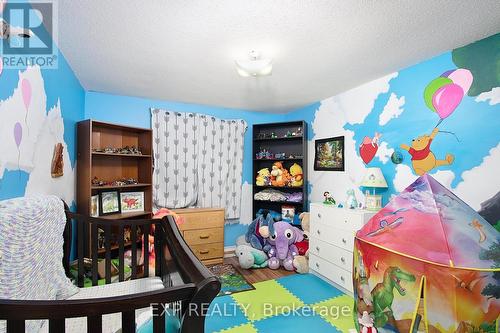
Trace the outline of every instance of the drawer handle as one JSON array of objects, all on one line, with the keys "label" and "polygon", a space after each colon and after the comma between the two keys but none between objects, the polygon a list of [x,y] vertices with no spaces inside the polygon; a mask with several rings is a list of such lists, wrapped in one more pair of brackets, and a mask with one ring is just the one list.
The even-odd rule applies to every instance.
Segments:
[{"label": "drawer handle", "polygon": [[211,236],[207,235],[200,235],[199,238],[202,239],[207,239]]},{"label": "drawer handle", "polygon": [[345,245],[347,242],[345,238],[342,238],[342,241]]},{"label": "drawer handle", "polygon": [[318,228],[317,233],[319,236],[321,233],[321,232]]},{"label": "drawer handle", "polygon": [[317,263],[315,264],[318,269],[320,265],[319,264],[319,263]]},{"label": "drawer handle", "polygon": [[321,214],[319,213],[317,214],[318,218],[321,218]]},{"label": "drawer handle", "polygon": [[316,246],[317,253],[318,252],[320,251],[320,247],[318,246]]},{"label": "drawer handle", "polygon": [[346,223],[349,221],[345,220],[343,221]]},{"label": "drawer handle", "polygon": [[199,253],[202,254],[208,254],[209,252],[209,250],[200,250]]},{"label": "drawer handle", "polygon": [[341,281],[344,282],[345,282],[345,279],[342,275],[341,277]]},{"label": "drawer handle", "polygon": [[346,261],[344,257],[341,257],[341,262],[343,263],[347,262]]}]

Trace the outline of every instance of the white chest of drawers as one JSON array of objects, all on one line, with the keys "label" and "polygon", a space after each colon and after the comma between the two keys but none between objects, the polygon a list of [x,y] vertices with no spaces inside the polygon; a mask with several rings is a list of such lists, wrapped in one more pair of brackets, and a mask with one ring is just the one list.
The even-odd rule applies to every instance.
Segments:
[{"label": "white chest of drawers", "polygon": [[310,228],[309,265],[311,271],[327,279],[351,293],[353,292],[352,277],[353,255],[354,237],[356,232],[376,213],[364,210],[353,210],[325,205],[321,203],[312,203],[310,208],[311,220]]}]

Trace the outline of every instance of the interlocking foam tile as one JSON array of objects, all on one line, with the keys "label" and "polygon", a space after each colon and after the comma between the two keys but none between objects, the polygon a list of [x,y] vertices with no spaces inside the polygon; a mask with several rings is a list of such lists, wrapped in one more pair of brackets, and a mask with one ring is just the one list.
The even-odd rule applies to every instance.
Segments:
[{"label": "interlocking foam tile", "polygon": [[249,322],[241,310],[237,303],[229,296],[221,296],[215,298],[213,302],[210,305],[205,322],[205,332],[215,332],[220,330],[238,326],[242,324]]},{"label": "interlocking foam tile", "polygon": [[306,304],[312,304],[343,295],[341,291],[326,282],[320,278],[312,274],[294,274],[275,280],[280,284]]},{"label": "interlocking foam tile", "polygon": [[232,298],[244,309],[246,307],[246,315],[248,319],[252,321],[259,320],[272,315],[281,314],[280,310],[287,306],[288,306],[297,308],[305,304],[303,302],[288,291],[282,286],[274,280],[270,280],[254,284],[255,290],[243,292],[231,295]]},{"label": "interlocking foam tile", "polygon": [[343,295],[338,297],[321,302],[316,304],[312,306],[315,310],[317,314],[321,316],[328,322],[342,332],[349,332],[349,328],[350,329],[354,328],[353,311],[353,298],[347,295]]},{"label": "interlocking foam tile", "polygon": [[[220,331],[220,332],[217,333],[259,333],[250,322],[247,324],[241,325],[236,327]],[[207,333],[211,333],[212,332],[206,331]]]},{"label": "interlocking foam tile", "polygon": [[293,333],[316,332],[322,332],[341,333],[338,330],[327,322],[321,317],[317,315],[312,315],[312,308],[305,306],[288,315],[285,314],[267,318],[259,321],[253,322],[254,327],[257,329],[258,333],[275,333],[280,332]]}]

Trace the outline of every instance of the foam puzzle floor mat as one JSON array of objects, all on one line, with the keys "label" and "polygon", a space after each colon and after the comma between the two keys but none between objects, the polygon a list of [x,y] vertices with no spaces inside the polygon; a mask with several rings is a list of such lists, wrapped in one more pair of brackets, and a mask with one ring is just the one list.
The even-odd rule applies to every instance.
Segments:
[{"label": "foam puzzle floor mat", "polygon": [[354,328],[353,315],[353,298],[312,274],[297,274],[254,284],[255,290],[247,291],[227,296],[216,297],[209,308],[205,324],[205,333],[283,333],[324,332],[347,332]]}]

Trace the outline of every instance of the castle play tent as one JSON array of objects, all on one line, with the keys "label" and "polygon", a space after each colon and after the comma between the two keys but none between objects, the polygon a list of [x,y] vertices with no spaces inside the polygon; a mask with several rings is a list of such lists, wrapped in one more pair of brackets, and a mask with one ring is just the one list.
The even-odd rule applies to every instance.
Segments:
[{"label": "castle play tent", "polygon": [[416,332],[425,328],[426,332],[498,332],[498,320],[500,308],[500,233],[495,229],[474,210],[430,176],[425,174],[419,178],[373,217],[356,235],[354,257],[355,323],[365,311],[373,317],[374,325],[379,332]]}]

